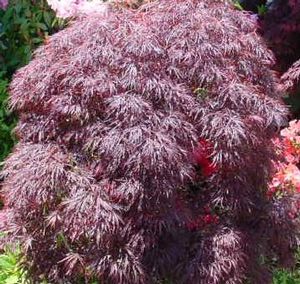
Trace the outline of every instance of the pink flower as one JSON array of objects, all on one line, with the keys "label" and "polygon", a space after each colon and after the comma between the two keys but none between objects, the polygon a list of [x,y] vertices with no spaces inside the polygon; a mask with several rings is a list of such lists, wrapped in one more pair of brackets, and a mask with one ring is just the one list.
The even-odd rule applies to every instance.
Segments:
[{"label": "pink flower", "polygon": [[300,121],[294,120],[289,122],[289,127],[282,130],[281,132],[281,136],[291,139],[295,138],[293,137],[300,134]]},{"label": "pink flower", "polygon": [[286,182],[291,182],[296,188],[300,187],[300,172],[299,168],[295,165],[293,164],[289,164],[286,168],[284,172],[285,175],[284,180]]},{"label": "pink flower", "polygon": [[9,3],[8,4],[8,0],[0,0],[0,9],[1,9],[5,10],[7,7]]},{"label": "pink flower", "polygon": [[298,167],[294,164],[290,163],[284,166],[283,168],[280,164],[280,168],[274,177],[269,186],[267,195],[272,196],[276,193],[279,192],[285,193],[283,192],[291,192],[295,191],[300,192],[300,171]]}]

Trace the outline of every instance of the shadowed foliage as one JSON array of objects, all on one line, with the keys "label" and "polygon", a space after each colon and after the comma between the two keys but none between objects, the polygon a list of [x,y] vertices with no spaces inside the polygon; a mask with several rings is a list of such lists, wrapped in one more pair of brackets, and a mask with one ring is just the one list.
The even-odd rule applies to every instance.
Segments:
[{"label": "shadowed foliage", "polygon": [[300,19],[300,0],[275,0],[270,3],[269,10],[265,16],[262,27],[264,35],[269,42],[277,57],[278,57],[281,69],[284,71],[297,60],[298,60],[300,56],[299,54],[300,42],[299,38],[300,34],[300,29],[299,25]]},{"label": "shadowed foliage", "polygon": [[[30,62],[32,51],[43,42],[48,35],[57,31],[63,27],[63,22],[56,19],[54,13],[50,9],[45,0],[29,1],[31,0],[10,0],[9,6],[1,5],[9,1],[0,1],[0,162],[8,156],[15,142],[15,138],[11,135],[11,131],[16,124],[16,120],[15,116],[7,111],[6,104],[8,94],[7,89],[8,82],[10,82],[12,74],[19,68]],[[6,7],[5,11],[1,9]]]},{"label": "shadowed foliage", "polygon": [[277,131],[285,122],[286,108],[281,104],[278,80],[271,68],[274,62],[273,56],[256,32],[256,24],[249,14],[235,10],[231,2],[215,0],[196,1],[192,0],[163,0],[143,5],[136,11],[109,6],[107,12],[78,18],[71,26],[51,37],[36,53],[31,63],[18,71],[11,85],[10,105],[21,117],[15,131],[20,141],[7,161],[3,170],[6,219],[4,223],[9,235],[8,241],[20,241],[33,277],[37,280],[43,276],[56,283],[73,283],[80,277],[91,278],[95,276],[104,283],[121,284],[153,283],[164,278],[170,279],[175,283],[198,283],[223,284],[244,283],[246,277],[255,284],[271,282],[266,260],[276,258],[283,267],[292,263],[293,247],[297,241],[296,229],[298,224],[287,215],[297,198],[269,199],[266,194],[268,180],[272,170],[272,161],[276,156],[272,141]]},{"label": "shadowed foliage", "polygon": [[300,75],[299,66],[299,62],[300,56],[299,52],[300,48],[300,24],[299,26],[300,18],[300,0],[278,0],[266,1],[240,0],[240,2],[246,10],[257,12],[259,5],[265,6],[264,13],[259,17],[260,29],[261,33],[267,41],[270,47],[276,55],[277,63],[276,68],[282,73],[288,72],[282,76],[282,80],[285,90],[289,90],[289,92],[297,91],[299,88],[299,79]]}]

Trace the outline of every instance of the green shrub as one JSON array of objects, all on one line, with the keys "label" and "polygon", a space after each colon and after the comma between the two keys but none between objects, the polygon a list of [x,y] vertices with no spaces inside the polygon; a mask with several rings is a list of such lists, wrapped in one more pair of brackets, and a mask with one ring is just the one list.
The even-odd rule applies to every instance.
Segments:
[{"label": "green shrub", "polygon": [[14,139],[11,135],[11,130],[15,124],[15,120],[14,116],[10,115],[6,109],[5,104],[7,96],[7,89],[8,81],[5,79],[1,79],[1,76],[0,78],[0,161],[4,159],[9,153],[14,143]]},{"label": "green shrub", "polygon": [[26,280],[26,273],[25,271],[20,264],[20,250],[18,247],[13,250],[13,249],[6,248],[5,253],[0,255],[0,283],[3,284],[23,284],[28,283]]},{"label": "green shrub", "polygon": [[41,43],[46,39],[49,34],[53,33],[62,27],[64,23],[56,18],[54,13],[48,6],[47,1],[41,0],[34,1],[26,0],[12,0],[6,10],[0,10],[0,161],[6,157],[10,151],[14,143],[14,139],[11,135],[11,131],[15,124],[16,120],[15,116],[6,110],[7,88],[9,82],[15,70],[28,63],[32,56],[32,51]]},{"label": "green shrub", "polygon": [[53,12],[49,7],[46,1],[40,0],[36,1],[24,0],[12,0],[8,9],[4,11],[0,11],[0,70],[9,78],[15,71],[15,70],[24,65],[31,59],[32,52],[39,44],[43,42],[48,35],[56,31],[64,24],[58,20]]},{"label": "green shrub", "polygon": [[280,269],[281,270],[277,270],[274,272],[273,283],[274,284],[299,284],[300,282],[300,250],[297,254],[297,260],[295,268],[293,271],[289,271]]}]

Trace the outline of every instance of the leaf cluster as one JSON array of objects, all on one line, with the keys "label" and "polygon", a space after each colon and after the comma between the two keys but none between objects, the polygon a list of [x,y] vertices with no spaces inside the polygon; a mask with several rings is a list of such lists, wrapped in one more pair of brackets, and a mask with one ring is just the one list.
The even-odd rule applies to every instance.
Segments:
[{"label": "leaf cluster", "polygon": [[26,273],[24,269],[22,267],[20,263],[20,254],[21,252],[19,247],[15,247],[14,249],[10,248],[6,248],[3,254],[0,255],[0,283],[7,284],[29,284],[29,283],[26,279]]}]

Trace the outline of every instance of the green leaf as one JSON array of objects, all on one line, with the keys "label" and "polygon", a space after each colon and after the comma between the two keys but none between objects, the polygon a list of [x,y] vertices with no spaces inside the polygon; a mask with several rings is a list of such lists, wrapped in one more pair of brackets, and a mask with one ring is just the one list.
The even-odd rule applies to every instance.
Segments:
[{"label": "green leaf", "polygon": [[243,10],[243,8],[240,3],[239,0],[233,0],[233,3],[235,7],[239,10]]},{"label": "green leaf", "polygon": [[45,31],[47,30],[47,26],[43,23],[38,23],[35,25]]},{"label": "green leaf", "polygon": [[17,284],[21,282],[19,282],[20,278],[16,275],[12,275],[6,279],[4,283],[7,284]]},{"label": "green leaf", "polygon": [[50,15],[50,13],[45,11],[43,14],[43,18],[44,18],[45,22],[49,28],[50,26],[51,28],[52,23],[52,19]]}]

